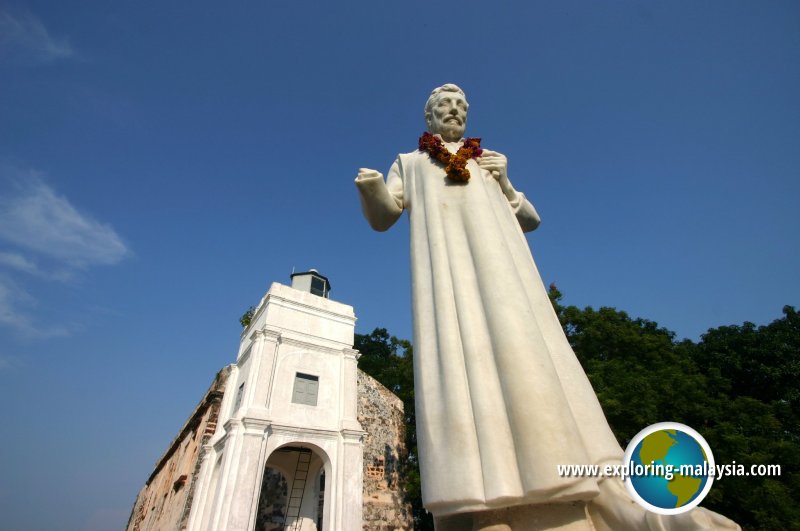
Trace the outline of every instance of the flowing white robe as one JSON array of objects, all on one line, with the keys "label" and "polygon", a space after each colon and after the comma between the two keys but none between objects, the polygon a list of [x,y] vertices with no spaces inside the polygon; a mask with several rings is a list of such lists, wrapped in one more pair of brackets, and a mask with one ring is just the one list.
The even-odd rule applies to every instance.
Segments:
[{"label": "flowing white robe", "polygon": [[[623,454],[607,423],[591,385],[567,341],[550,302],[523,233],[539,226],[539,215],[521,192],[512,204],[502,192],[497,181],[472,159],[467,164],[472,178],[465,184],[447,180],[443,166],[420,151],[399,155],[387,177],[356,178],[365,217],[377,231],[387,230],[406,209],[410,220],[417,430],[424,506],[436,516],[522,504],[594,498],[598,492],[597,479],[559,477],[556,465],[619,462]],[[454,153],[460,143],[445,144]]]}]

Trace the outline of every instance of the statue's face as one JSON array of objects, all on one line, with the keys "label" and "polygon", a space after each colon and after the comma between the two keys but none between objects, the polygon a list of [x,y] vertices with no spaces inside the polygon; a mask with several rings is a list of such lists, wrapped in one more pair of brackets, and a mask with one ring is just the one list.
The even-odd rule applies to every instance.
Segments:
[{"label": "statue's face", "polygon": [[431,114],[428,119],[428,125],[431,133],[440,134],[445,141],[450,142],[456,142],[462,138],[466,128],[467,110],[468,105],[463,95],[455,92],[441,92],[438,96],[431,110]]}]

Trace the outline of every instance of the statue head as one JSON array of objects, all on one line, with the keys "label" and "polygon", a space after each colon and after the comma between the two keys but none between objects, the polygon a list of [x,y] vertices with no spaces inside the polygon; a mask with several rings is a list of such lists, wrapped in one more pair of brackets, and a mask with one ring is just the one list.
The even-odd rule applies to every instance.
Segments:
[{"label": "statue head", "polygon": [[425,119],[429,131],[434,134],[440,134],[446,142],[456,142],[462,138],[466,127],[468,105],[464,91],[454,84],[446,84],[433,90],[425,105]]}]

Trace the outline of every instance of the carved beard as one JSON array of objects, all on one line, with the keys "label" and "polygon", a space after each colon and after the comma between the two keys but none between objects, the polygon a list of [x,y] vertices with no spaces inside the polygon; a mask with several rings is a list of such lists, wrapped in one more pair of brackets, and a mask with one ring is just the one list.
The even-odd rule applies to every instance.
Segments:
[{"label": "carved beard", "polygon": [[454,122],[437,124],[440,126],[434,130],[430,131],[435,134],[440,134],[446,142],[458,141],[462,138],[465,130],[465,125],[460,125]]}]

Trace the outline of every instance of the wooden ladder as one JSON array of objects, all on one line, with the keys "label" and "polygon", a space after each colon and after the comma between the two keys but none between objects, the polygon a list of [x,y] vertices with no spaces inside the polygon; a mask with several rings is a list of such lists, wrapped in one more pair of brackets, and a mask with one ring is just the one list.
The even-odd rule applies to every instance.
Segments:
[{"label": "wooden ladder", "polygon": [[[296,531],[301,528],[301,523],[300,514],[303,497],[308,480],[308,476],[311,458],[311,449],[300,448],[294,476],[283,524],[284,529],[289,529]],[[290,527],[286,528],[287,520],[290,522]]]}]

